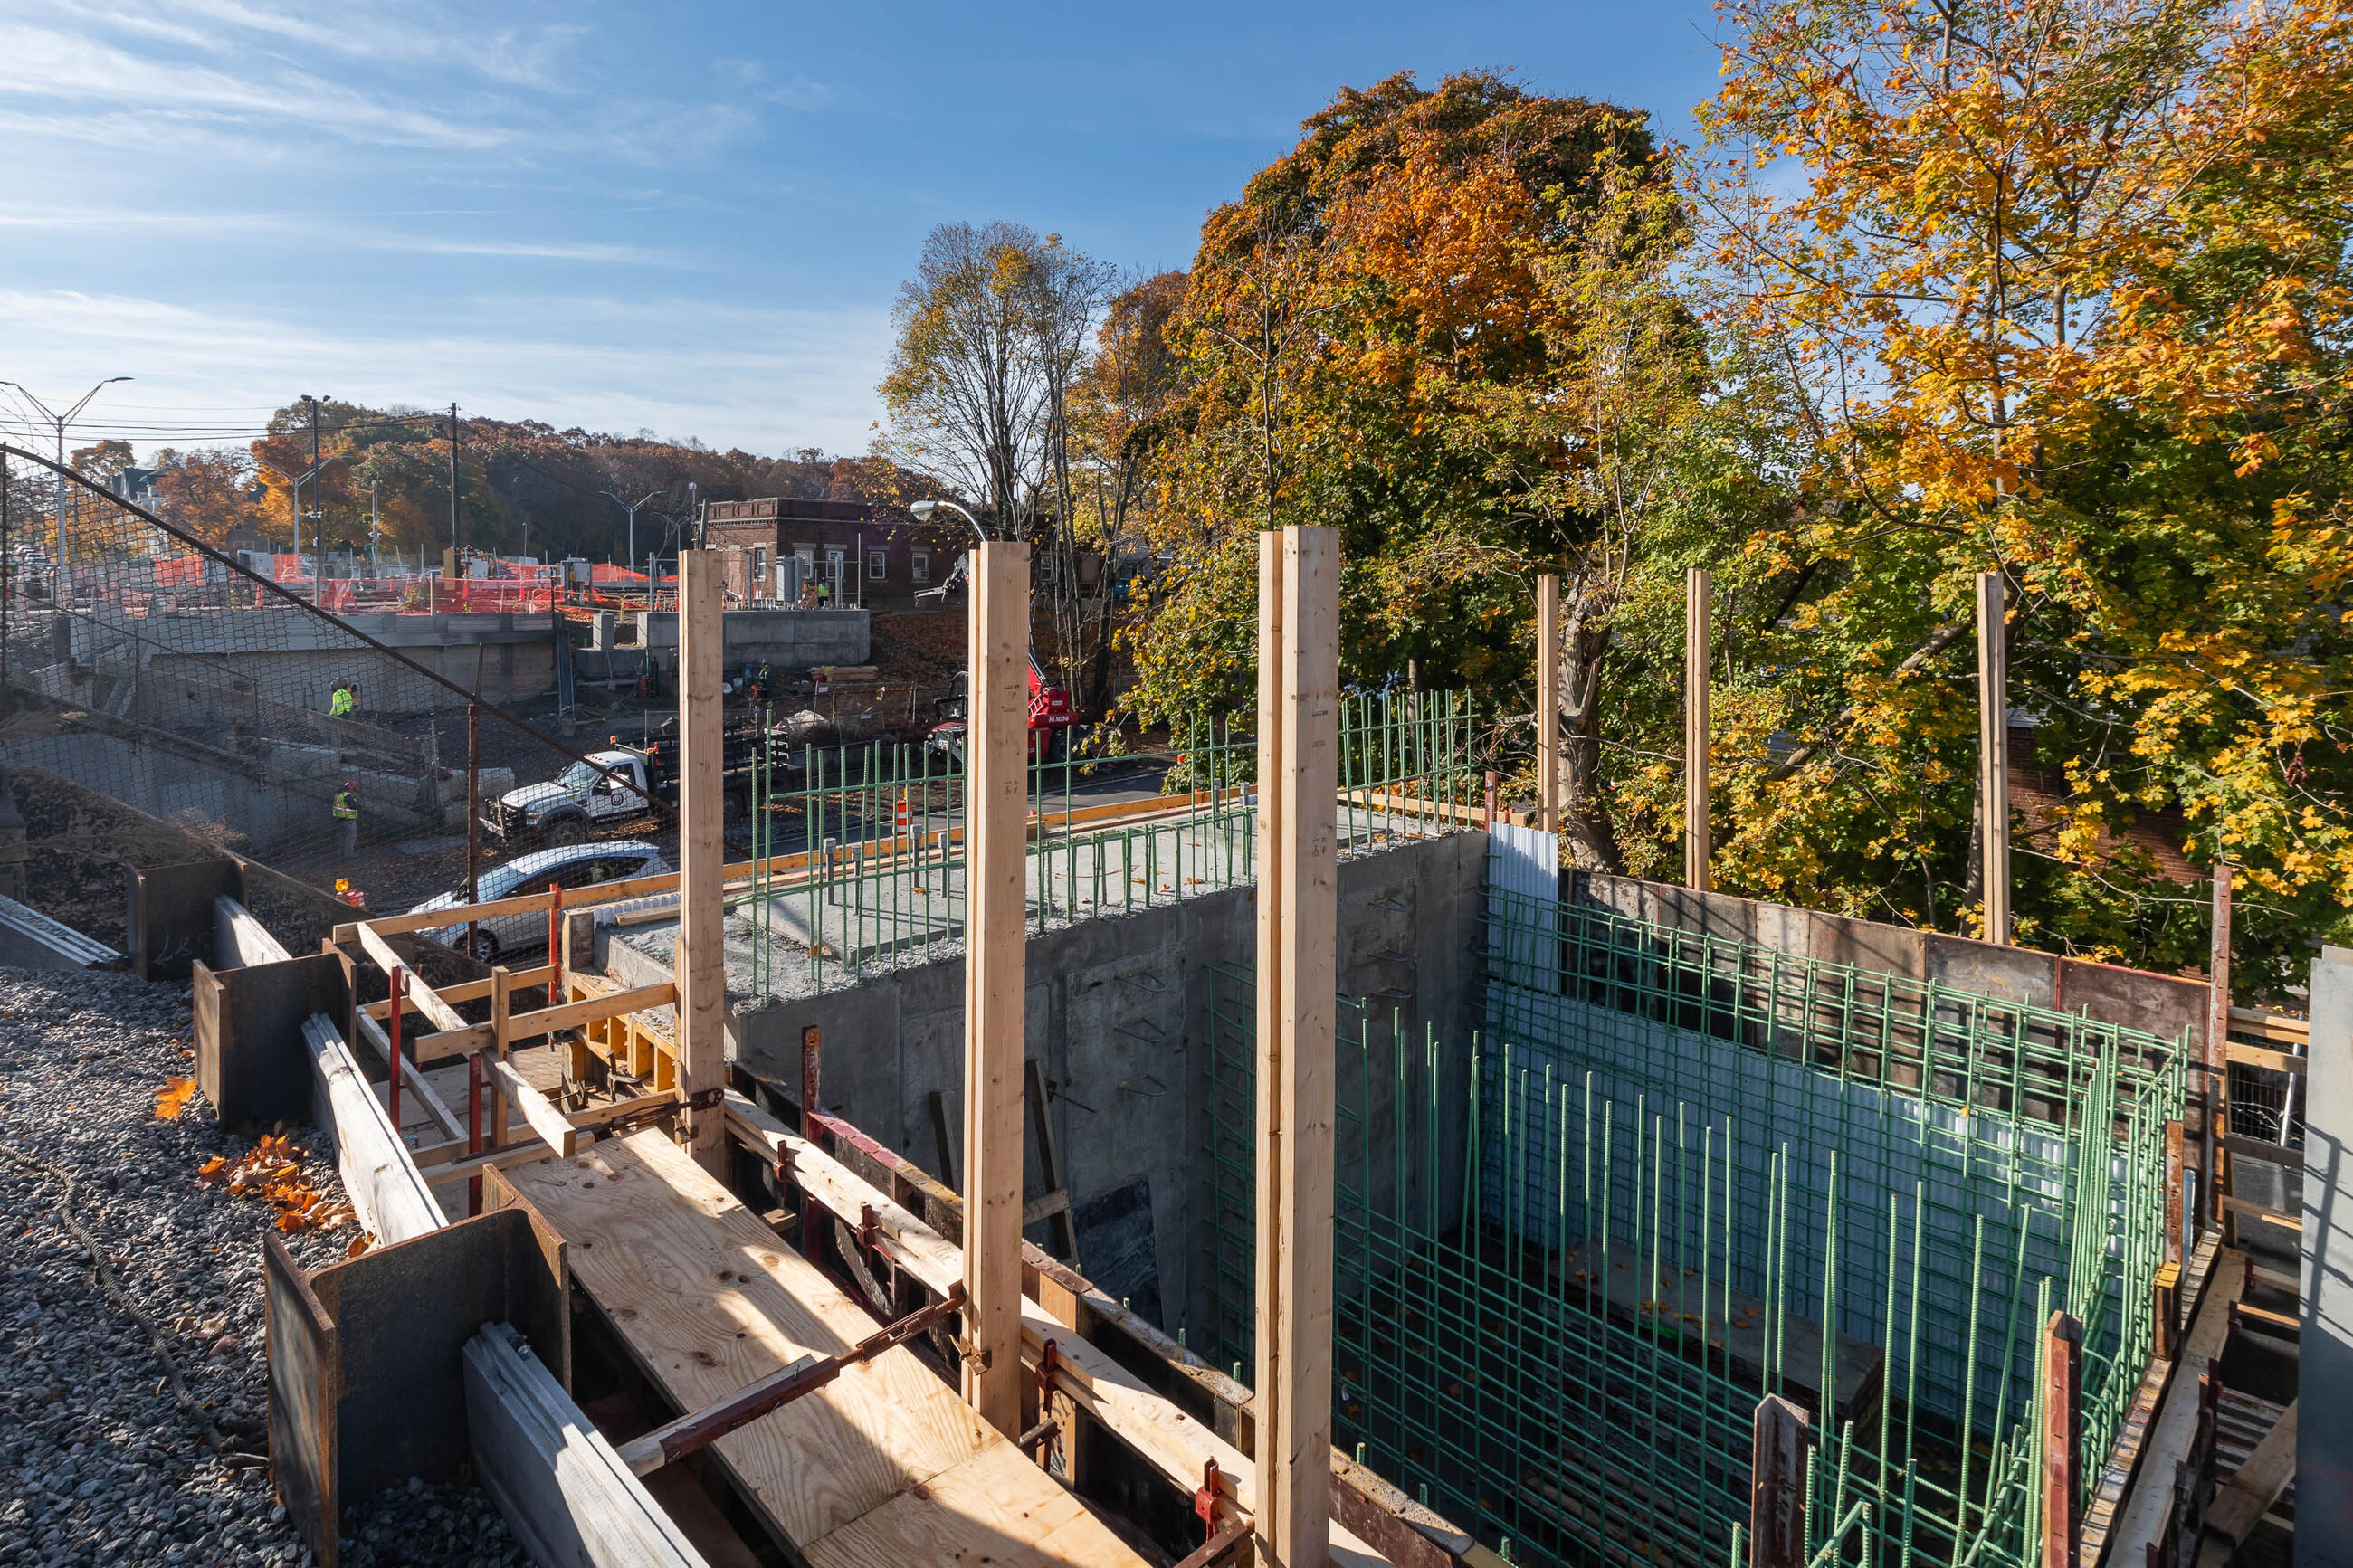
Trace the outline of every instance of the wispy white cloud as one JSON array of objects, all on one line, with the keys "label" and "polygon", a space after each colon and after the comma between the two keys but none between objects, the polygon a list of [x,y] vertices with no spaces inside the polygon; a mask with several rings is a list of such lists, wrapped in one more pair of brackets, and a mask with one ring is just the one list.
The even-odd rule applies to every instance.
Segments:
[{"label": "wispy white cloud", "polygon": [[132,374],[142,405],[198,410],[277,406],[304,389],[384,405],[459,403],[482,413],[614,431],[652,427],[697,435],[715,446],[779,452],[805,446],[863,451],[879,408],[870,385],[889,342],[888,314],[880,308],[829,310],[724,306],[689,297],[644,300],[600,296],[489,295],[449,300],[441,317],[417,331],[340,326],[308,318],[117,295],[0,289],[0,341],[8,343],[6,376],[36,386],[85,384],[96,374]]},{"label": "wispy white cloud", "polygon": [[797,72],[781,77],[770,63],[755,59],[723,58],[712,62],[714,73],[733,83],[737,90],[758,100],[802,111],[813,111],[831,104],[839,96],[833,88]]}]

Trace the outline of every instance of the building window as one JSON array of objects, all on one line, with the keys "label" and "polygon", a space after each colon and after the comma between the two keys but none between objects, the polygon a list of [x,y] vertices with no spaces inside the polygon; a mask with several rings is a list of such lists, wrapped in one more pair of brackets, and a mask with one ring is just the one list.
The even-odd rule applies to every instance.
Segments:
[{"label": "building window", "polygon": [[929,553],[927,550],[917,549],[911,552],[911,574],[913,581],[917,584],[928,584],[930,580]]},{"label": "building window", "polygon": [[800,542],[793,546],[793,553],[801,561],[804,577],[814,576],[817,546],[814,542]]},{"label": "building window", "polygon": [[886,555],[880,550],[867,556],[867,574],[870,580],[879,582],[886,578]]}]

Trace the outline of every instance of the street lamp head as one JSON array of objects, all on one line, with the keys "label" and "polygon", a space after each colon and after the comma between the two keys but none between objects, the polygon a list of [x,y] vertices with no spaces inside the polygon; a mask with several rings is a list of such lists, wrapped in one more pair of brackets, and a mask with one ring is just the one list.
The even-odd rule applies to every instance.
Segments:
[{"label": "street lamp head", "polygon": [[914,501],[910,504],[909,510],[916,521],[929,521],[938,510],[938,503],[934,500],[926,499]]}]

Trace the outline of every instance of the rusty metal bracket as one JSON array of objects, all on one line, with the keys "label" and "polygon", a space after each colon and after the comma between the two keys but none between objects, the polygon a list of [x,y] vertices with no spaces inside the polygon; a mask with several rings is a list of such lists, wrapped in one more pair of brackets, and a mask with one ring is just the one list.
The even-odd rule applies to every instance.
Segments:
[{"label": "rusty metal bracket", "polygon": [[869,1360],[920,1334],[961,1309],[965,1300],[962,1285],[955,1285],[946,1297],[892,1322],[835,1357],[804,1359],[701,1411],[681,1417],[617,1447],[618,1456],[640,1477],[697,1451],[760,1417],[836,1380],[846,1368]]},{"label": "rusty metal bracket", "polygon": [[1213,1534],[1203,1546],[1179,1563],[1176,1568],[1207,1568],[1225,1562],[1249,1541],[1252,1528],[1249,1521],[1238,1520]]}]

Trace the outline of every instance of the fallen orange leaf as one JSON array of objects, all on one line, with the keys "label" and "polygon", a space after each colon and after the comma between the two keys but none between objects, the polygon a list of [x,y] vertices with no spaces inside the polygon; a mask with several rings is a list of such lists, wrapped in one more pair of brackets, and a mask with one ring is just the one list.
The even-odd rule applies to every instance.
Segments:
[{"label": "fallen orange leaf", "polygon": [[195,1085],[192,1079],[176,1077],[168,1078],[165,1085],[155,1091],[155,1112],[158,1120],[174,1121],[179,1118],[187,1101],[195,1094]]}]

